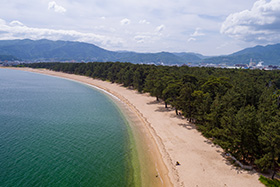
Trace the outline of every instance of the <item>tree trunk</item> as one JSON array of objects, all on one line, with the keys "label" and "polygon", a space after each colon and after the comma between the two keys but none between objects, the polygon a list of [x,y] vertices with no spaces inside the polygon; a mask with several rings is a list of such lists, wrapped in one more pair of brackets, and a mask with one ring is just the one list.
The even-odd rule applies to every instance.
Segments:
[{"label": "tree trunk", "polygon": [[271,179],[273,180],[276,173],[276,164],[273,158],[273,163],[271,164],[273,164],[272,168],[273,172]]},{"label": "tree trunk", "polygon": [[165,102],[165,108],[167,108],[167,102]]},{"label": "tree trunk", "polygon": [[273,180],[276,173],[276,169],[274,169],[273,174],[271,178]]},{"label": "tree trunk", "polygon": [[275,163],[275,151],[273,148],[273,150],[272,157],[273,155],[272,160],[272,166],[273,174],[271,178],[272,179],[274,179],[274,177],[276,173],[276,164],[278,163]]},{"label": "tree trunk", "polygon": [[159,99],[157,95],[156,97],[156,101],[159,101]]},{"label": "tree trunk", "polygon": [[176,107],[175,109],[176,115],[178,115],[178,111]]}]

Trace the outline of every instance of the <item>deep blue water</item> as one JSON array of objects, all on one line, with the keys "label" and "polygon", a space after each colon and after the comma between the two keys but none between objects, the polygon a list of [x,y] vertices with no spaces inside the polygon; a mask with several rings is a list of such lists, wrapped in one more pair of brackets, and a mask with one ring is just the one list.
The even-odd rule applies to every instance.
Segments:
[{"label": "deep blue water", "polygon": [[131,153],[129,147],[130,141],[126,121],[123,117],[114,103],[104,94],[85,85],[71,81],[49,76],[15,70],[0,69],[0,186],[76,186],[133,186],[133,177],[129,175],[133,172],[130,166],[130,161]]}]

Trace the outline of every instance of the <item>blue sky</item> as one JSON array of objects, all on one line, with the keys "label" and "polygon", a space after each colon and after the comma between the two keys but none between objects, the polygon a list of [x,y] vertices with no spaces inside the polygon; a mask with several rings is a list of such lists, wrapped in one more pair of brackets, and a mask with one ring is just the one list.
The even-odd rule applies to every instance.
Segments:
[{"label": "blue sky", "polygon": [[109,50],[124,50],[140,52],[158,52],[162,51],[177,52],[195,52],[207,55],[216,55],[229,54],[244,48],[259,45],[280,43],[280,0],[210,0],[140,0],[37,0],[29,0],[25,1],[15,0],[0,0],[0,39],[42,39],[80,41],[85,42],[92,43]]}]

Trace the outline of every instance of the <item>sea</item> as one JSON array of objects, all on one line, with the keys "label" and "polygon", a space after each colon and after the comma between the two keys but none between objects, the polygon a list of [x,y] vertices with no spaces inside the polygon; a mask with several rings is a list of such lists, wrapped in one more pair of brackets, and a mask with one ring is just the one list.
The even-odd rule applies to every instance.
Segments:
[{"label": "sea", "polygon": [[139,186],[139,176],[136,172],[132,158],[135,153],[132,137],[128,122],[112,98],[102,92],[87,85],[64,79],[35,73],[8,69],[0,69],[0,187],[9,187],[64,186],[94,186],[107,187]]}]

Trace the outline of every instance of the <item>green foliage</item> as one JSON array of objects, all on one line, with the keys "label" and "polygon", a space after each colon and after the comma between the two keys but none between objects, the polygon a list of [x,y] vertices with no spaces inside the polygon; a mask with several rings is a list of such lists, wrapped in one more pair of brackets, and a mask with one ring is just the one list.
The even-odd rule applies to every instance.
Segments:
[{"label": "green foliage", "polygon": [[280,185],[280,181],[276,179],[272,180],[273,179],[269,179],[261,175],[259,179],[266,187],[279,187]]},{"label": "green foliage", "polygon": [[[235,119],[235,123],[232,124],[231,132],[235,138],[234,139],[232,143],[232,149],[235,153],[235,156],[246,163],[247,162],[251,163],[254,158],[252,158],[252,157],[256,151],[257,152],[259,147],[258,144],[259,126],[256,119],[256,111],[254,106],[248,105],[246,107],[242,107],[238,112],[236,115]],[[251,156],[251,162],[249,162],[250,160],[249,160]]]},{"label": "green foliage", "polygon": [[279,162],[280,158],[279,159],[280,153],[280,116],[275,116],[277,117],[274,117],[273,121],[266,125],[262,125],[261,128],[261,133],[259,137],[259,140],[263,148],[264,149],[262,149],[264,153],[262,154],[260,159],[256,160],[255,162],[259,167],[260,168],[265,171],[272,168],[273,172],[272,179],[273,179],[278,167],[280,166]]},{"label": "green foliage", "polygon": [[171,84],[170,82],[162,92],[163,100],[164,98],[165,103],[169,104],[174,107],[175,107],[176,111],[176,115],[177,114],[177,110],[179,105],[179,102],[178,98],[180,94],[180,90],[181,86],[180,82],[172,82]]},{"label": "green foliage", "polygon": [[221,77],[217,78],[216,77],[212,77],[206,81],[201,87],[204,92],[206,92],[210,93],[210,94],[213,99],[217,96],[221,96],[225,94],[230,87],[231,89],[231,85],[229,83],[229,79],[225,77]]}]

